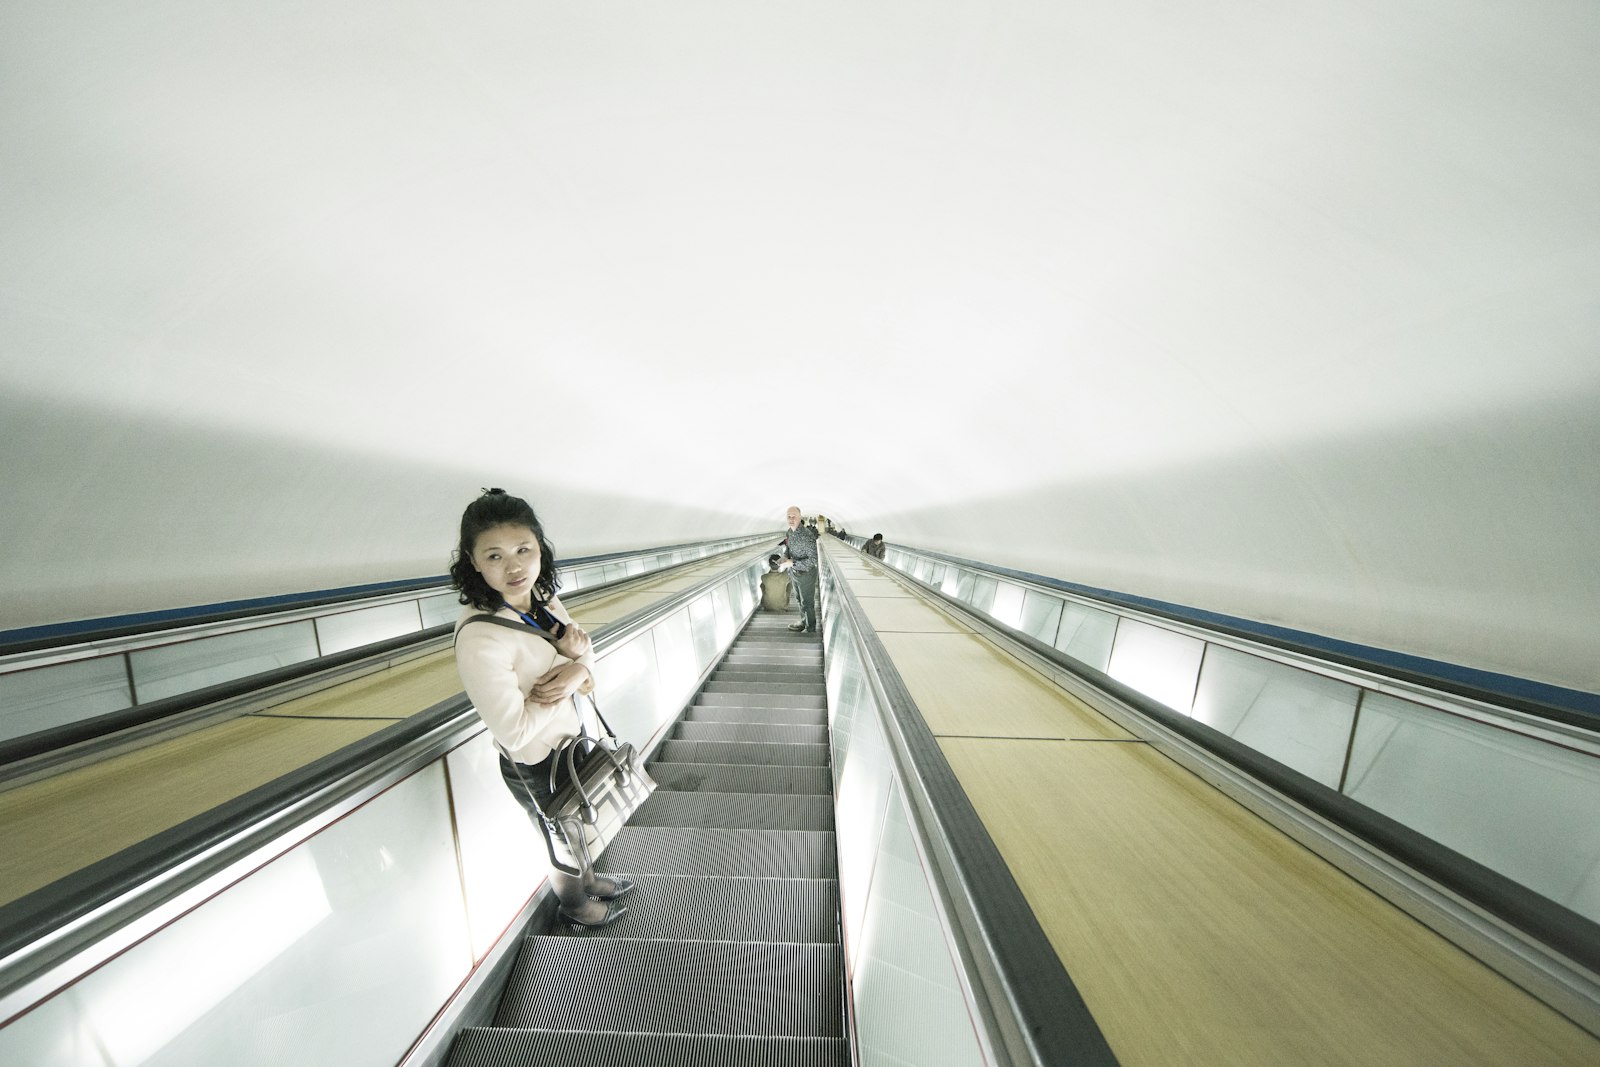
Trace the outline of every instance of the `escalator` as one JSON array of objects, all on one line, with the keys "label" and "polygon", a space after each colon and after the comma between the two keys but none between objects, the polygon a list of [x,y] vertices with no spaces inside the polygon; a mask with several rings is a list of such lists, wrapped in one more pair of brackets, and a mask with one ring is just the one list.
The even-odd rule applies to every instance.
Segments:
[{"label": "escalator", "polygon": [[559,924],[525,939],[491,1026],[466,1028],[455,1038],[450,1067],[632,1063],[801,1067],[840,1067],[849,1062],[829,740],[821,641],[813,634],[792,634],[784,626],[793,616],[756,614],[682,715],[649,767],[659,787],[615,839],[597,865],[602,872],[626,875],[638,882],[625,917],[600,930]]}]

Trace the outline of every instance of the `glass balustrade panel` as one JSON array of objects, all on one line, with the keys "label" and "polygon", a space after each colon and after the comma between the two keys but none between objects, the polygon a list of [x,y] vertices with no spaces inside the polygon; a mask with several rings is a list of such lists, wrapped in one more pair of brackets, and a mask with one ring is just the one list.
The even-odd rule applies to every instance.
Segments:
[{"label": "glass balustrade panel", "polygon": [[0,741],[7,741],[82,721],[128,708],[132,702],[126,662],[121,655],[95,658],[0,674]]},{"label": "glass balustrade panel", "polygon": [[311,619],[299,622],[258,628],[133,651],[129,654],[137,699],[142,704],[316,658],[318,649],[315,627]]},{"label": "glass balustrade panel", "polygon": [[1242,652],[1212,645],[1206,653],[1194,704],[1193,718],[1333,789],[1338,788],[1359,692],[1357,687]]},{"label": "glass balustrade panel", "polygon": [[1053,645],[1059,626],[1063,609],[1062,599],[1037,590],[1026,590],[1017,629],[1048,645]]},{"label": "glass balustrade panel", "polygon": [[1600,759],[1503,728],[1446,713],[1391,696],[1369,692],[1363,697],[1345,790],[1349,796],[1541,894],[1600,922],[1600,821],[1591,816],[1600,809]]},{"label": "glass balustrade panel", "polygon": [[417,632],[422,626],[415,601],[407,601],[323,616],[316,620],[319,643],[323,655],[329,655],[384,640]]},{"label": "glass balustrade panel", "polygon": [[1107,670],[1112,677],[1151,698],[1186,715],[1191,711],[1204,644],[1199,639],[1135,620],[1121,619]]},{"label": "glass balustrade panel", "polygon": [[895,781],[887,799],[881,845],[878,851],[852,981],[862,1067],[975,1067],[985,1063],[977,1023],[968,1004],[938,903],[914,839],[900,785]]}]

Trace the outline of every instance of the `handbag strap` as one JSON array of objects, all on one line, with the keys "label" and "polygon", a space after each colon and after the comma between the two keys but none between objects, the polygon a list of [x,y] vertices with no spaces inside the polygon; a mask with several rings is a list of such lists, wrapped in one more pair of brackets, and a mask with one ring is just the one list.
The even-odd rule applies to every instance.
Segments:
[{"label": "handbag strap", "polygon": [[495,746],[497,750],[511,765],[531,804],[547,831],[551,833],[560,833],[559,829],[537,800],[535,793],[522,769],[523,765],[510,755],[497,740]]}]

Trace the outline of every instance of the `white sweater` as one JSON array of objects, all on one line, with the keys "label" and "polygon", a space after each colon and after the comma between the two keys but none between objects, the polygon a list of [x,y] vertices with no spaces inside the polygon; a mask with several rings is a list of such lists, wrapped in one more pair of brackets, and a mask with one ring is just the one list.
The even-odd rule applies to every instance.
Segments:
[{"label": "white sweater", "polygon": [[[527,696],[538,679],[554,667],[571,661],[559,654],[551,643],[525,624],[508,606],[491,613],[468,607],[456,625],[455,655],[459,674],[466,692],[494,739],[512,759],[529,765],[543,760],[562,739],[579,733],[580,716],[574,698],[551,706],[535,703]],[[517,631],[497,624],[480,623],[462,628],[467,620],[482,614],[517,623]],[[590,677],[581,691],[587,693],[593,690],[594,658],[592,651],[576,660],[590,670]],[[556,597],[547,606],[553,616],[570,624],[573,620]]]}]

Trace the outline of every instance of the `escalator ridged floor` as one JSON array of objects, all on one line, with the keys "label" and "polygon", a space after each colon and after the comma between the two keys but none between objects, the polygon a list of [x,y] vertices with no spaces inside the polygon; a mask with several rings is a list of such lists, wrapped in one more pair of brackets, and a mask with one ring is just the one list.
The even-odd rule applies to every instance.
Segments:
[{"label": "escalator ridged floor", "polygon": [[559,924],[547,935],[526,937],[493,1026],[463,1029],[453,1048],[450,1067],[594,1067],[621,1063],[720,1067],[842,1067],[849,1059],[844,1023],[838,892],[822,649],[818,635],[790,633],[785,627],[796,615],[757,614],[701,689],[649,767],[659,786],[608,848],[596,867],[635,879],[627,916],[598,931]]}]

